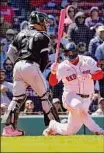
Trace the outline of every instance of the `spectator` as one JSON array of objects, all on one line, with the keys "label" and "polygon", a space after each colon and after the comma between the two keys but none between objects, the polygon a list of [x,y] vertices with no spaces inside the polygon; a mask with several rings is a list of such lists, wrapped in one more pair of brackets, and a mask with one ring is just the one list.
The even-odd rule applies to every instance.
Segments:
[{"label": "spectator", "polygon": [[20,31],[20,22],[18,17],[14,17],[13,20],[13,24],[12,28],[18,31]]},{"label": "spectator", "polygon": [[[29,85],[26,91],[26,94],[27,98],[32,100],[34,102],[35,106],[35,111],[38,112],[42,112],[43,111],[42,108],[40,96],[39,98],[38,95],[34,92],[30,86]],[[24,105],[21,109],[22,111],[24,109]]]},{"label": "spectator", "polygon": [[68,27],[71,23],[75,22],[75,9],[73,5],[68,5],[66,9],[66,17],[64,23],[65,28],[65,32],[67,32]]},{"label": "spectator", "polygon": [[79,10],[78,5],[78,3],[81,1],[77,0],[70,0],[72,1],[71,6],[72,4],[77,12]]},{"label": "spectator", "polygon": [[56,35],[50,35],[50,39],[49,50],[49,54],[51,54],[55,53],[55,45],[57,41]]},{"label": "spectator", "polygon": [[8,43],[5,35],[5,38],[1,38],[1,40],[0,40],[3,45],[2,47],[3,51],[3,52],[7,53],[8,47]]},{"label": "spectator", "polygon": [[79,42],[77,46],[78,53],[81,55],[85,55],[87,51],[87,48],[85,43],[83,42]]},{"label": "spectator", "polygon": [[99,11],[98,7],[92,7],[90,10],[90,17],[86,18],[85,23],[92,31],[92,35],[96,34],[95,33],[95,30],[96,24],[101,23],[102,23],[101,18],[99,16]]},{"label": "spectator", "polygon": [[66,43],[69,43],[68,37],[67,36],[63,36],[61,39],[61,43],[63,46],[65,50],[65,46],[68,44]]},{"label": "spectator", "polygon": [[104,60],[104,41],[102,44],[98,46],[95,53],[95,57],[98,61],[102,60],[102,57]]},{"label": "spectator", "polygon": [[60,100],[61,102],[62,100],[62,96],[63,88],[63,84],[61,80],[59,83],[52,88],[53,98],[59,98]]},{"label": "spectator", "polygon": [[12,23],[13,18],[15,14],[13,9],[9,4],[10,1],[8,0],[1,0],[0,3],[0,12],[1,12],[3,16],[5,21],[11,25]]},{"label": "spectator", "polygon": [[[101,98],[102,96],[104,99],[104,76],[100,81],[99,79],[99,85]],[[102,58],[98,63],[99,67],[101,67],[101,68],[104,73],[104,55]]]},{"label": "spectator", "polygon": [[94,84],[95,93],[99,93],[100,95],[100,90],[99,81],[97,79]]},{"label": "spectator", "polygon": [[28,100],[25,102],[25,106],[24,113],[28,115],[33,115],[34,105],[34,104],[32,100]]},{"label": "spectator", "polygon": [[8,29],[6,32],[5,38],[2,38],[1,41],[2,45],[3,43],[2,50],[3,48],[3,52],[7,53],[8,49],[9,46],[12,40],[14,39],[15,35],[15,31],[12,29]]},{"label": "spectator", "polygon": [[6,103],[2,103],[0,106],[0,115],[5,115],[3,114],[7,111],[8,105]]},{"label": "spectator", "polygon": [[62,0],[61,3],[61,8],[64,8],[68,5],[69,1],[70,0]]},{"label": "spectator", "polygon": [[12,29],[8,29],[6,32],[7,45],[7,50],[8,52],[8,48],[11,42],[14,40],[15,36],[15,31]]},{"label": "spectator", "polygon": [[75,19],[75,23],[73,23],[69,26],[68,31],[68,36],[71,41],[75,42],[76,46],[79,42],[84,42],[86,45],[88,47],[90,39],[91,39],[91,34],[90,30],[85,24],[85,16],[84,12],[78,12],[77,14],[76,12]]},{"label": "spectator", "polygon": [[27,29],[29,28],[29,25],[28,21],[23,21],[20,25],[20,30]]},{"label": "spectator", "polygon": [[101,19],[104,25],[104,3],[101,7]]},{"label": "spectator", "polygon": [[15,35],[15,31],[12,29],[8,29],[6,32],[6,36],[7,40],[11,43],[13,40]]},{"label": "spectator", "polygon": [[46,9],[56,9],[56,5],[55,0],[52,0],[48,2],[45,6]]},{"label": "spectator", "polygon": [[96,116],[103,115],[104,117],[104,98],[101,97],[99,100],[99,107],[97,111],[92,114],[92,116]]},{"label": "spectator", "polygon": [[3,68],[4,66],[6,76],[5,80],[9,82],[13,82],[13,65],[9,58],[8,58],[4,61]]},{"label": "spectator", "polygon": [[88,50],[91,55],[94,59],[96,59],[95,54],[96,51],[98,46],[104,42],[104,26],[99,26],[96,31],[96,36],[92,39],[91,40],[89,44],[89,49]]},{"label": "spectator", "polygon": [[1,69],[0,70],[0,85],[1,99],[1,104],[4,103],[6,103],[8,105],[9,104],[11,100],[13,95],[12,96],[12,91],[13,87],[12,83],[5,81],[5,76],[6,78],[5,74],[5,70]]},{"label": "spectator", "polygon": [[58,113],[59,112],[63,112],[63,109],[62,104],[59,98],[53,98],[53,101],[52,101]]},{"label": "spectator", "polygon": [[3,64],[6,59],[6,53],[4,49],[3,48],[5,44],[3,42],[3,38],[0,42],[0,55],[1,63],[0,68],[3,68]]},{"label": "spectator", "polygon": [[6,34],[6,32],[10,27],[11,29],[11,25],[4,20],[4,18],[0,12],[0,36],[1,38],[5,38]]},{"label": "spectator", "polygon": [[[56,22],[56,24],[59,25],[59,18],[60,20],[59,15],[57,15],[55,16]],[[58,31],[58,25],[57,28],[56,32],[59,32]],[[56,34],[57,37],[57,33]]]},{"label": "spectator", "polygon": [[91,105],[89,107],[89,113],[92,114],[94,112],[98,109],[98,101],[100,96],[99,93],[94,93],[91,99],[92,101]]},{"label": "spectator", "polygon": [[57,28],[56,20],[54,16],[50,14],[49,16],[48,14],[48,19],[49,25],[47,29],[47,33],[50,37],[50,35],[55,35],[56,33],[56,26]]},{"label": "spectator", "polygon": [[[102,44],[98,46],[95,53],[95,57],[97,60],[98,62],[100,68],[101,66],[101,68],[104,72],[104,41]],[[104,76],[103,79],[99,80],[99,86],[100,94],[104,99]]]},{"label": "spectator", "polygon": [[[55,56],[56,44],[53,45],[53,51],[55,52],[51,53],[50,52],[49,58],[49,62],[50,60],[51,64],[55,62]],[[61,60],[63,55],[62,56],[63,49],[63,45],[64,44],[60,43],[60,50],[58,60],[60,60]],[[58,62],[59,62],[60,61],[58,61]]]}]

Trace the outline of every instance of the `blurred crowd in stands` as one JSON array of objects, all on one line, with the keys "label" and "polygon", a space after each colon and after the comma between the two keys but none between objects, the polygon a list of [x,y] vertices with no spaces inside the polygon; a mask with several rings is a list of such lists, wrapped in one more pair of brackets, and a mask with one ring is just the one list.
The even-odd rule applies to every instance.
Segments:
[{"label": "blurred crowd in stands", "polygon": [[[43,72],[46,79],[52,100],[58,112],[61,114],[67,113],[65,109],[63,108],[62,103],[62,99],[63,86],[62,81],[54,87],[49,86],[48,79],[49,79],[50,69],[51,64],[55,61],[55,53],[57,41],[57,36],[59,20],[60,11],[62,8],[66,8],[66,17],[64,21],[64,30],[60,46],[60,53],[59,57],[58,62],[60,62],[67,57],[67,51],[65,50],[65,46],[68,42],[73,41],[77,45],[77,49],[79,53],[84,55],[93,57],[97,62],[99,67],[104,71],[104,0],[50,0],[52,1],[46,0],[22,0],[24,1],[18,0],[19,1],[13,0],[1,0],[0,13],[0,56],[1,60],[0,71],[0,83],[1,101],[1,105],[0,109],[1,111],[1,115],[3,115],[7,108],[12,98],[13,80],[13,65],[7,57],[8,47],[12,41],[16,36],[20,30],[27,28],[29,25],[28,20],[30,12],[34,10],[41,11],[47,13],[49,18],[49,24],[47,29],[47,33],[51,39],[49,46],[50,51],[49,54],[49,63]],[[93,115],[104,115],[104,77],[103,79],[95,82],[95,92],[92,98],[92,103],[89,109],[89,113]],[[27,100],[21,110],[21,115],[25,114],[29,115],[34,114],[42,114],[42,109],[40,99],[29,86],[27,92]]]}]

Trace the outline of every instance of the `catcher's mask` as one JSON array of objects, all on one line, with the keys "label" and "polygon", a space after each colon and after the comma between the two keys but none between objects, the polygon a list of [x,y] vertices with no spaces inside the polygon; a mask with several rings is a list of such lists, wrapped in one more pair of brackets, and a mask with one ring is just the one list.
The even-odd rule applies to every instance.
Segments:
[{"label": "catcher's mask", "polygon": [[30,25],[35,25],[35,24],[39,25],[44,29],[46,30],[47,29],[48,19],[48,15],[44,13],[36,11],[32,11],[30,15],[30,20],[29,18]]}]

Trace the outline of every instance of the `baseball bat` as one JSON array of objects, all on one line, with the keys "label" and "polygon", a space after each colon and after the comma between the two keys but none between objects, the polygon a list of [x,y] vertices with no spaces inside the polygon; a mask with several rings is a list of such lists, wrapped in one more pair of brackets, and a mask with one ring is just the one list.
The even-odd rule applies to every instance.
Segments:
[{"label": "baseball bat", "polygon": [[58,37],[56,49],[55,59],[55,63],[57,63],[58,59],[59,51],[61,38],[63,33],[64,27],[64,22],[66,11],[66,9],[61,9],[60,14],[60,16],[58,28]]}]

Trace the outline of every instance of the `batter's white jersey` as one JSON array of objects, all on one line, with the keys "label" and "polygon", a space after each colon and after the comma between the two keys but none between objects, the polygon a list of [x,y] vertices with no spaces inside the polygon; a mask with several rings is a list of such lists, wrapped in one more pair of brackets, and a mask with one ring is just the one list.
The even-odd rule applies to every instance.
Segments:
[{"label": "batter's white jersey", "polygon": [[70,63],[67,59],[63,61],[63,62],[58,65],[57,76],[58,81],[62,80],[64,84],[64,93],[62,94],[69,93],[74,92],[74,93],[91,95],[94,91],[94,81],[90,78],[83,78],[82,76],[82,79],[78,79],[78,75],[81,75],[85,73],[89,74],[94,72],[98,70],[101,70],[97,65],[95,60],[88,56],[79,55],[79,61],[77,65],[74,65]]}]

